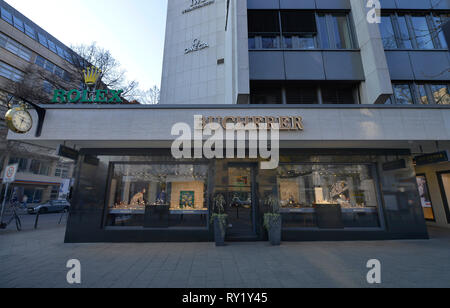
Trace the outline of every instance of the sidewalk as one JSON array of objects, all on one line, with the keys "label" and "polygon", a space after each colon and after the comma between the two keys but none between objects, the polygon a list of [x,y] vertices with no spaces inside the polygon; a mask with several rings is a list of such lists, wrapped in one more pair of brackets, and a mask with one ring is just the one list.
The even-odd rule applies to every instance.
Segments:
[{"label": "sidewalk", "polygon": [[82,265],[82,287],[206,287],[210,288],[219,287],[239,288],[250,287],[261,288],[282,287],[372,287],[365,282],[367,273],[366,264],[369,259],[379,259],[383,267],[381,287],[450,287],[450,230],[431,229],[432,241],[350,242],[324,243],[285,243],[280,247],[272,247],[265,243],[234,243],[222,248],[217,248],[211,243],[87,244],[63,244],[64,226],[28,232],[0,233],[0,287],[70,287],[66,281],[66,262],[70,259],[79,259]]}]

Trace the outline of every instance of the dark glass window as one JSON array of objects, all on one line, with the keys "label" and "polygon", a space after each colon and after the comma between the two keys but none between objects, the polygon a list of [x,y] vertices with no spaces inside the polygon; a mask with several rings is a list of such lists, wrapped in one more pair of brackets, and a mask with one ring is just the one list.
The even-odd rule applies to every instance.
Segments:
[{"label": "dark glass window", "polygon": [[274,36],[264,36],[261,38],[262,44],[262,48],[265,49],[274,49],[279,47],[278,41],[278,37]]},{"label": "dark glass window", "polygon": [[49,49],[55,53],[57,53],[57,51],[56,46],[54,42],[50,40],[48,40],[48,43]]},{"label": "dark glass window", "polygon": [[310,86],[290,86],[286,87],[286,94],[287,104],[318,104],[317,91],[316,87]]},{"label": "dark glass window", "polygon": [[251,103],[254,104],[280,104],[282,103],[281,92],[281,87],[258,86],[251,89]]},{"label": "dark glass window", "polygon": [[420,103],[423,104],[429,104],[429,99],[426,90],[426,85],[423,84],[419,84],[418,87],[419,91],[419,95]]},{"label": "dark glass window", "polygon": [[280,33],[280,25],[279,20],[278,11],[248,11],[248,33]]},{"label": "dark glass window", "polygon": [[334,86],[331,86],[327,87],[322,87],[322,94],[323,104],[355,104],[354,93],[353,95],[354,87],[352,86],[340,86],[338,87]]},{"label": "dark glass window", "polygon": [[17,164],[19,165],[18,170],[18,172],[23,172],[27,171],[28,159],[22,158],[12,157],[14,158],[10,158],[9,163],[9,165],[13,164]]},{"label": "dark glass window", "polygon": [[316,23],[315,16],[314,12],[290,11],[281,12],[282,28],[283,33],[317,33],[317,28]]}]

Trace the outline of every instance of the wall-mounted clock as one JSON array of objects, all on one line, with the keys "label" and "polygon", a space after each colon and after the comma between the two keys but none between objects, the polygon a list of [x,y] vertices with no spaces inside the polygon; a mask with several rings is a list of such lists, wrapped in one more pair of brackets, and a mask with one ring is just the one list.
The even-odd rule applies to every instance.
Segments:
[{"label": "wall-mounted clock", "polygon": [[11,109],[6,113],[5,118],[8,128],[15,133],[22,134],[28,133],[32,129],[33,122],[31,114],[27,111],[25,107],[21,106],[19,107],[15,107]]}]

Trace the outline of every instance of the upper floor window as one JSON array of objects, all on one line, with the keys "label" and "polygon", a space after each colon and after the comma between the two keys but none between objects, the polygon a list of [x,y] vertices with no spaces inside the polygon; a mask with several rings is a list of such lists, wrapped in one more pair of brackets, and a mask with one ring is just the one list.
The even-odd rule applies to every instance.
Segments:
[{"label": "upper floor window", "polygon": [[70,81],[70,75],[64,70],[58,66],[38,55],[36,58],[35,63],[36,64],[42,68],[55,75],[63,79],[68,82]]},{"label": "upper floor window", "polygon": [[28,159],[25,158],[13,157],[9,159],[9,161],[8,165],[17,164],[18,164],[18,172],[23,172],[27,171],[28,165]]},{"label": "upper floor window", "polygon": [[7,10],[5,8],[1,8],[1,18],[12,25],[13,25],[13,17],[11,13]]},{"label": "upper floor window", "polygon": [[27,61],[30,61],[32,56],[32,51],[27,48],[14,40],[1,33],[0,34],[0,47],[2,47],[6,49],[12,53],[18,56]]},{"label": "upper floor window", "polygon": [[17,69],[11,66],[10,65],[0,61],[0,76],[11,80],[17,82],[21,81],[24,77],[24,73]]},{"label": "upper floor window", "polygon": [[291,82],[284,84],[270,84],[266,82],[252,82],[251,87],[251,104],[297,104],[301,105],[306,104],[359,104],[359,96],[358,87],[354,84],[340,84],[336,85],[326,84],[318,84]]},{"label": "upper floor window", "polygon": [[389,14],[383,14],[380,29],[385,49],[421,49],[425,50],[438,49],[446,49],[448,46],[442,30],[442,26],[449,18],[450,14],[442,14],[430,13],[428,14],[424,13],[420,14],[416,13],[412,14],[394,13]]},{"label": "upper floor window", "polygon": [[416,104],[427,104],[450,105],[450,85],[445,82],[440,83],[394,83],[393,86],[394,94],[385,104],[403,104],[407,105]]},{"label": "upper floor window", "polygon": [[262,11],[248,10],[249,49],[295,49],[299,50],[318,49],[349,49],[354,48],[354,41],[350,24],[349,19],[347,14],[331,14],[319,13],[308,11],[276,11],[268,10]]}]

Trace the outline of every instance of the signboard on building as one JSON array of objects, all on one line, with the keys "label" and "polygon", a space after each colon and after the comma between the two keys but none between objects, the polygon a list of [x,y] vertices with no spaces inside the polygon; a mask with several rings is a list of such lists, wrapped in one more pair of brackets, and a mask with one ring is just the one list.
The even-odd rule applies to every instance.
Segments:
[{"label": "signboard on building", "polygon": [[449,155],[448,151],[441,151],[443,152],[434,153],[415,157],[416,165],[418,166],[422,166],[439,163],[448,162],[449,162],[450,155]]},{"label": "signboard on building", "polygon": [[390,171],[402,169],[406,168],[406,161],[403,159],[399,160],[390,162],[387,162],[383,164],[383,170],[386,171]]},{"label": "signboard on building", "polygon": [[17,172],[19,165],[17,164],[13,164],[15,165],[10,165],[6,167],[5,172],[3,178],[3,183],[13,183],[15,180]]},{"label": "signboard on building", "polygon": [[76,150],[62,145],[59,145],[57,149],[57,155],[62,157],[74,160],[78,160],[79,154],[80,153]]}]

